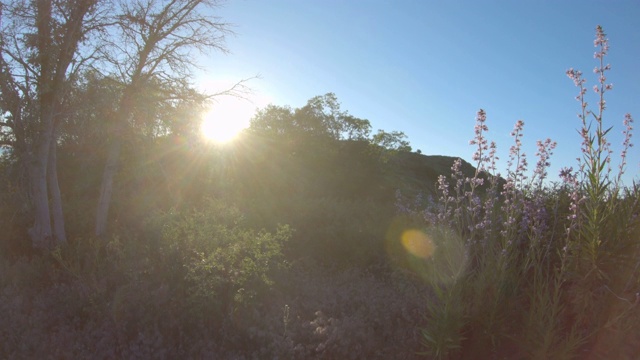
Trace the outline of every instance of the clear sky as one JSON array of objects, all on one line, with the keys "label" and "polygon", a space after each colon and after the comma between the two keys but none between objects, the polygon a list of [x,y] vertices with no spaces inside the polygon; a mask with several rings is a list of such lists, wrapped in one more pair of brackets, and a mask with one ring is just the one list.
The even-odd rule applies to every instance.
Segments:
[{"label": "clear sky", "polygon": [[[228,39],[229,55],[213,54],[202,61],[209,82],[218,84],[259,74],[261,79],[251,81],[250,86],[255,90],[254,104],[261,107],[270,102],[279,105],[302,106],[313,96],[333,92],[352,115],[370,120],[374,129],[399,130],[407,134],[414,149],[420,149],[424,154],[458,156],[470,162],[474,149],[467,144],[473,136],[476,111],[482,107],[487,113],[490,138],[496,141],[503,168],[512,142],[509,134],[518,118],[525,121],[525,150],[533,167],[536,140],[549,137],[558,142],[549,174],[555,179],[561,166],[575,166],[580,146],[577,89],[564,73],[571,67],[583,70],[589,90],[596,82],[593,39],[596,25],[602,25],[610,41],[608,81],[614,86],[608,97],[605,124],[614,126],[610,140],[616,152],[614,162],[619,158],[623,115],[629,111],[640,123],[640,1],[546,0],[501,1],[477,0],[432,1],[328,0],[235,0],[227,4],[216,13],[232,25],[237,35]],[[626,180],[640,179],[640,147],[632,147]],[[593,92],[589,91],[589,103],[597,103]],[[253,108],[242,115],[249,118]]]}]

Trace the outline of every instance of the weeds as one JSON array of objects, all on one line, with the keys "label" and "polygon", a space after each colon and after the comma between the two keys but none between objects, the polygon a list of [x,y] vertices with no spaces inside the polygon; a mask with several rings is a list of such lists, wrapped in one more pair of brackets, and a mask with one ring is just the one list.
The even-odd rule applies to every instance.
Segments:
[{"label": "weeds", "polygon": [[[425,276],[435,290],[437,300],[427,305],[427,322],[422,332],[426,353],[439,359],[468,358],[522,357],[536,359],[569,359],[581,357],[584,352],[597,356],[618,354],[603,339],[625,338],[625,331],[638,327],[628,322],[629,318],[637,319],[638,264],[638,241],[632,234],[638,232],[639,186],[624,187],[621,180],[626,166],[626,155],[631,146],[632,116],[625,115],[623,149],[617,173],[612,170],[612,151],[607,137],[612,128],[604,126],[605,94],[613,88],[606,81],[606,73],[611,67],[603,62],[610,46],[602,28],[597,26],[595,39],[598,83],[593,88],[598,97],[597,109],[590,110],[585,100],[586,82],[579,70],[569,69],[567,74],[579,89],[580,114],[582,143],[578,169],[564,168],[560,175],[564,184],[547,184],[547,171],[556,143],[549,139],[538,142],[537,163],[530,178],[526,153],[521,151],[524,123],[518,120],[512,133],[514,144],[510,149],[507,173],[503,183],[498,184],[499,174],[495,173],[495,145],[487,140],[486,112],[478,111],[475,138],[470,142],[477,147],[473,157],[477,170],[475,177],[463,178],[459,170],[459,161],[452,166],[451,185],[444,176],[438,180],[438,204],[422,210],[412,208],[410,217],[426,219],[423,230],[429,234],[434,227],[447,228],[466,239],[465,250],[470,266],[452,282],[441,283],[438,274]],[[434,264],[443,253],[437,249],[427,261]],[[484,172],[489,174],[490,184],[484,184],[479,175]],[[432,267],[424,271],[442,273],[442,268]]]}]

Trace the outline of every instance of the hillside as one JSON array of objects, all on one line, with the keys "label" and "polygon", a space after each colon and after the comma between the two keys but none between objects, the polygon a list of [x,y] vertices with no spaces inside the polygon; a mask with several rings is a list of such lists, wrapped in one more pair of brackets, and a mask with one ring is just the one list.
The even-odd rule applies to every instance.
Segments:
[{"label": "hillside", "polygon": [[[398,191],[409,198],[417,194],[434,195],[438,176],[449,176],[455,158],[441,155],[425,155],[407,151],[388,150],[367,141],[355,141],[326,139],[302,143],[291,143],[258,136],[248,132],[233,145],[218,148],[218,179],[225,179],[214,187],[221,189],[219,195],[243,209],[254,227],[272,229],[278,224],[290,224],[295,231],[287,249],[294,258],[310,256],[314,258],[341,264],[357,261],[368,263],[385,257],[385,235],[396,217],[396,195]],[[462,169],[465,176],[474,176],[475,168],[463,160]]]}]

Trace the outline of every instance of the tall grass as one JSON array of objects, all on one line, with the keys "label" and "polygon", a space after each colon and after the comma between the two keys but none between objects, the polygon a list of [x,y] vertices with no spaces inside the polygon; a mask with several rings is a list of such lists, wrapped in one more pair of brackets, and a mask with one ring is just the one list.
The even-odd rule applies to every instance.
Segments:
[{"label": "tall grass", "polygon": [[[403,207],[406,216],[420,219],[427,241],[435,244],[435,250],[424,261],[433,265],[450,256],[450,247],[440,245],[454,240],[464,243],[464,270],[453,281],[443,282],[440,273],[450,271],[441,265],[420,268],[435,290],[436,300],[427,305],[427,322],[422,330],[424,353],[438,359],[463,358],[506,358],[567,359],[593,357],[621,358],[626,352],[623,346],[631,330],[638,330],[639,250],[638,246],[640,195],[638,186],[624,187],[621,180],[626,168],[626,154],[632,146],[631,139],[633,120],[630,114],[625,115],[623,150],[617,171],[612,170],[613,153],[607,137],[612,128],[604,125],[605,94],[613,88],[605,79],[610,66],[604,62],[609,46],[602,28],[598,25],[595,39],[598,81],[594,89],[599,99],[596,109],[590,110],[585,100],[586,82],[580,71],[569,69],[567,74],[579,89],[582,153],[577,169],[563,168],[560,174],[563,183],[549,183],[547,172],[556,143],[550,139],[538,141],[535,168],[530,173],[527,155],[522,150],[524,122],[518,120],[512,133],[514,143],[510,148],[507,173],[504,179],[496,171],[496,145],[487,141],[486,112],[478,111],[474,138],[471,143],[476,149],[473,157],[477,170],[474,177],[464,177],[460,171],[460,161],[453,163],[451,177],[439,177],[436,201],[422,209]],[[487,184],[481,174],[489,174]]]}]

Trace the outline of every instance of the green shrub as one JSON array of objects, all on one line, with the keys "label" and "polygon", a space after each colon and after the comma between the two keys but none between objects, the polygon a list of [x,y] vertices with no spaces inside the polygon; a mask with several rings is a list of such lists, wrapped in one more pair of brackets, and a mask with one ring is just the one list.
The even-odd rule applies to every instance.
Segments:
[{"label": "green shrub", "polygon": [[291,237],[291,229],[287,226],[279,226],[273,234],[264,230],[258,231],[246,227],[244,218],[238,209],[227,205],[219,201],[209,200],[202,209],[189,211],[182,214],[170,213],[159,216],[155,221],[163,222],[160,238],[155,245],[156,265],[162,266],[156,271],[167,272],[167,278],[172,279],[184,295],[188,312],[198,319],[207,318],[211,321],[234,315],[240,308],[255,304],[259,297],[265,295],[273,284],[272,274],[277,270],[286,266],[282,252],[284,243]]}]

